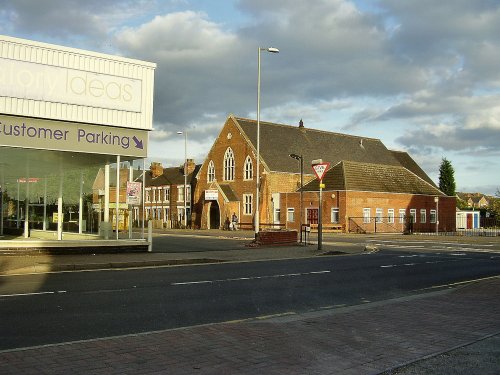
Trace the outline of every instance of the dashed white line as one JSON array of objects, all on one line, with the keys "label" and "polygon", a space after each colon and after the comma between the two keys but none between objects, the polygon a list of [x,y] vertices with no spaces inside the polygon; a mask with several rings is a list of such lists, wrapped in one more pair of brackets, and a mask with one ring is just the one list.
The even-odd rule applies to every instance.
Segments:
[{"label": "dashed white line", "polygon": [[0,298],[14,297],[31,296],[41,295],[56,294],[60,294],[65,293],[68,291],[64,291],[60,290],[62,291],[56,291],[38,292],[26,293],[8,294],[0,295]]},{"label": "dashed white line", "polygon": [[243,277],[223,279],[209,280],[194,281],[180,282],[174,282],[169,285],[173,286],[189,285],[204,284],[209,284],[226,282],[239,281],[258,280],[262,279],[281,278],[302,276],[323,274],[330,273],[330,270],[323,270],[319,271],[315,271],[300,273],[295,273],[283,274],[271,275],[257,276]]}]

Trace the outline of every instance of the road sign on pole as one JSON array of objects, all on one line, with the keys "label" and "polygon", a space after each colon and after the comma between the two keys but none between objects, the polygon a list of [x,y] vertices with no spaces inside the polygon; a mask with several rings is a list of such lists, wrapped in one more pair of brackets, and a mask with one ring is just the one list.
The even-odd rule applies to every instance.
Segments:
[{"label": "road sign on pole", "polygon": [[328,168],[330,165],[330,163],[326,162],[325,163],[315,164],[312,165],[314,171],[317,177],[320,181],[323,179],[324,175],[328,169]]},{"label": "road sign on pole", "polygon": [[324,187],[323,181],[322,180],[331,163],[325,162],[321,159],[317,159],[312,161],[312,167],[319,181],[319,194],[318,225],[318,251],[322,250],[322,195],[322,191]]}]

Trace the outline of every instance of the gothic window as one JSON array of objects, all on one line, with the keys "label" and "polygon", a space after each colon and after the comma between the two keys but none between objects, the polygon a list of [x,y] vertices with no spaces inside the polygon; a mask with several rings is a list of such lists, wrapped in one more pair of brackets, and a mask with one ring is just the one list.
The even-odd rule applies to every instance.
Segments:
[{"label": "gothic window", "polygon": [[234,154],[231,148],[228,148],[225,153],[224,158],[224,180],[227,181],[232,181],[234,180],[235,172],[235,167]]},{"label": "gothic window", "polygon": [[250,156],[247,156],[244,166],[244,179],[247,180],[252,180],[253,178],[253,164],[251,159]]},{"label": "gothic window", "polygon": [[208,182],[212,182],[215,181],[215,169],[214,162],[211,160],[209,163],[208,167],[207,176],[207,180]]}]

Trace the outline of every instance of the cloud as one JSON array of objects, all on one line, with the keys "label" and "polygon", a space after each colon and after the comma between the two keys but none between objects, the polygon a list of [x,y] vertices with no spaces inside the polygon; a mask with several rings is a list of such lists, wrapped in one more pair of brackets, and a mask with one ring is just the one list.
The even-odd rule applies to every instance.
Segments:
[{"label": "cloud", "polygon": [[138,18],[146,12],[151,9],[151,1],[143,0],[136,1],[132,0],[88,0],[84,1],[74,0],[51,0],[43,1],[21,0],[3,0],[0,19],[8,22],[2,22],[1,31],[9,34],[32,38],[34,34],[44,41],[84,48],[97,48],[104,52],[115,51],[110,41],[112,32],[122,23]]},{"label": "cloud", "polygon": [[188,11],[157,16],[149,22],[142,25],[138,28],[128,28],[121,31],[116,35],[116,44],[128,55],[156,62],[158,67],[155,76],[155,127],[161,127],[165,124],[174,127],[184,127],[204,121],[216,114],[219,120],[231,109],[240,110],[248,105],[245,103],[247,91],[246,86],[253,88],[254,74],[250,80],[246,66],[246,59],[242,58],[245,54],[236,36],[223,30],[221,26],[208,20],[206,14]]},{"label": "cloud", "polygon": [[[486,163],[498,156],[500,124],[500,4],[497,0],[411,1],[379,0],[375,2],[339,0],[234,0],[217,6],[228,15],[212,14],[209,7],[195,9],[198,3],[188,0],[112,0],[108,1],[46,0],[4,0],[0,12],[0,31],[15,36],[37,36],[41,40],[114,53],[155,62],[154,132],[150,141],[156,144],[173,140],[177,130],[188,129],[190,142],[196,142],[200,155],[207,151],[229,113],[256,118],[257,47],[275,46],[281,50],[278,55],[262,53],[261,119],[294,124],[302,117],[309,128],[320,124],[324,130],[381,133],[391,128],[390,139],[420,158],[427,154],[425,168],[435,171],[433,164],[448,152],[482,156]],[[231,17],[234,7],[238,13]]]}]

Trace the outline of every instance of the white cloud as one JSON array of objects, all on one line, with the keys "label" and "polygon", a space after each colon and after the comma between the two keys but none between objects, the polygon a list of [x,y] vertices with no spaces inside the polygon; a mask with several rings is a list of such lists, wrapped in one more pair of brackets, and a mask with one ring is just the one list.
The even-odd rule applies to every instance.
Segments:
[{"label": "white cloud", "polygon": [[[11,35],[99,50],[156,62],[153,144],[159,145],[155,158],[165,151],[164,142],[175,142],[174,131],[187,129],[198,154],[206,153],[228,114],[255,117],[256,103],[257,50],[258,46],[274,46],[280,49],[279,55],[262,54],[262,115],[267,120],[295,124],[302,117],[308,126],[338,131],[343,128],[357,133],[374,134],[396,144],[420,157],[428,156],[424,161],[426,170],[436,170],[435,162],[448,152],[456,154],[461,165],[460,154],[476,158],[481,154],[481,162],[492,164],[497,157],[500,140],[500,38],[500,3],[490,0],[417,1],[381,0],[375,2],[339,0],[235,0],[217,4],[216,15],[203,3],[204,9],[194,7],[198,2],[187,0],[100,1],[54,0],[4,0],[0,12],[1,31]],[[221,8],[239,11],[233,23],[230,13],[221,18]],[[464,179],[467,173],[458,173]]]}]

